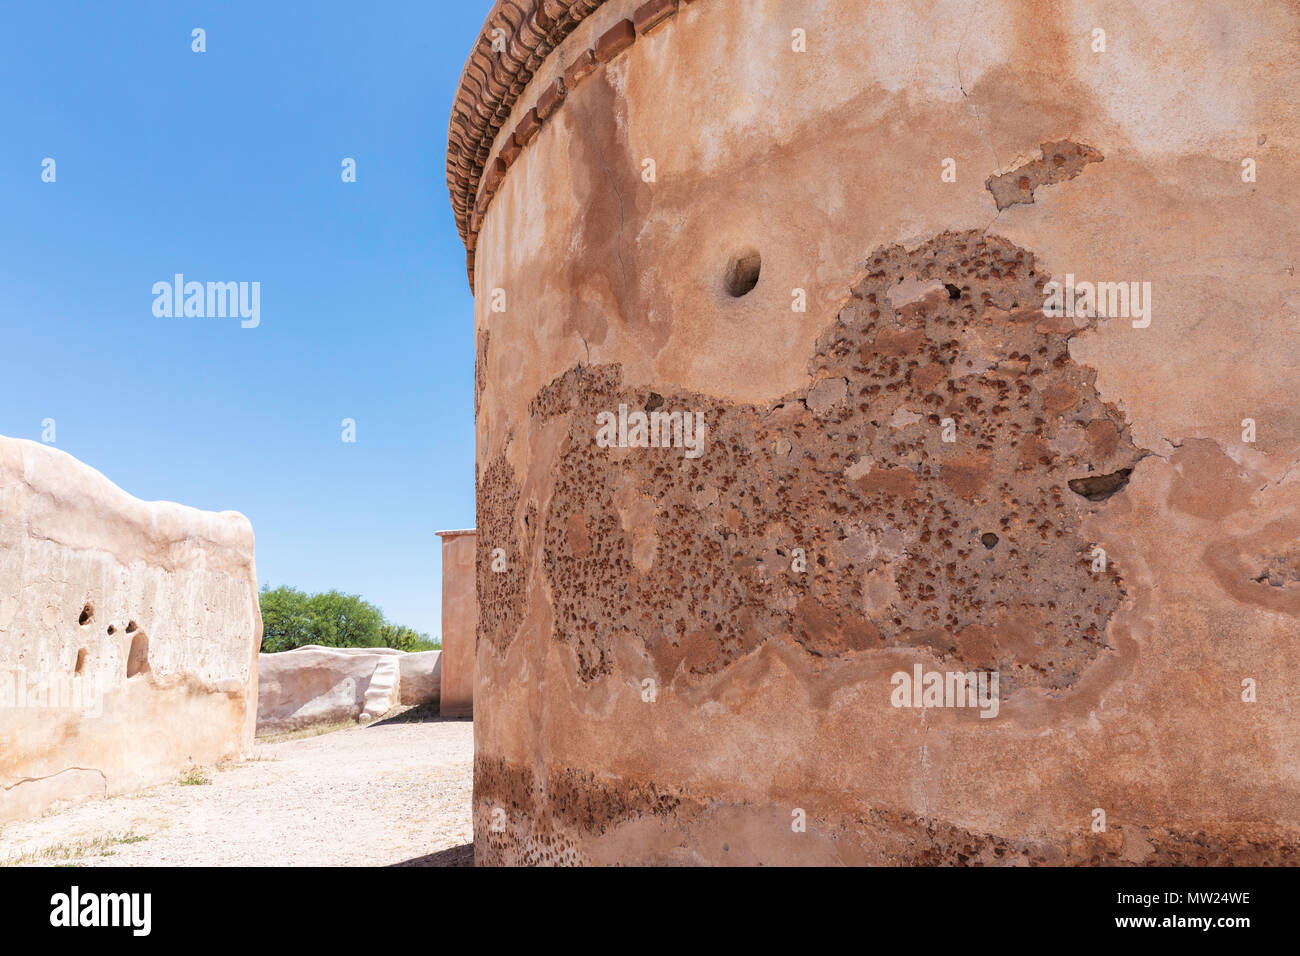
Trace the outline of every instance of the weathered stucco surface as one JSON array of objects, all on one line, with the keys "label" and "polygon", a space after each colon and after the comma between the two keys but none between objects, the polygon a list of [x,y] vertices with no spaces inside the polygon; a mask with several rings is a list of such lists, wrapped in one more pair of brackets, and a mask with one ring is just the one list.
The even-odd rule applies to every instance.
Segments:
[{"label": "weathered stucco surface", "polygon": [[478,615],[477,576],[481,569],[476,563],[476,533],[472,530],[438,532],[442,541],[442,653],[440,672],[440,715],[449,718],[473,717],[474,711],[476,640]]},{"label": "weathered stucco surface", "polygon": [[[470,185],[480,201],[465,217],[476,305],[480,638],[477,643],[475,827],[478,862],[1283,863],[1300,861],[1300,417],[1293,394],[1300,349],[1300,10],[1293,2],[926,2],[694,0],[604,62],[583,56],[645,4],[613,0],[594,9],[534,66]],[[703,411],[709,430],[705,450],[597,447],[595,414],[628,408]],[[1000,712],[891,706],[891,673],[995,668],[1003,677]],[[1151,283],[1151,319],[1046,317],[1043,285],[1066,279]],[[727,284],[757,254],[757,285],[734,297]],[[556,107],[543,95],[566,73],[578,80]],[[519,18],[498,4],[484,30]],[[806,550],[807,572],[791,571],[793,548]],[[505,573],[486,568],[495,548],[505,551]],[[793,29],[806,30],[807,52],[791,51]]]},{"label": "weathered stucco surface", "polygon": [[170,779],[188,765],[213,763],[251,753],[257,704],[256,656],[261,637],[252,527],[236,512],[209,513],[167,502],[144,502],[129,496],[98,472],[59,450],[34,442],[0,437],[0,681],[0,822],[31,816],[62,802],[122,792]]}]

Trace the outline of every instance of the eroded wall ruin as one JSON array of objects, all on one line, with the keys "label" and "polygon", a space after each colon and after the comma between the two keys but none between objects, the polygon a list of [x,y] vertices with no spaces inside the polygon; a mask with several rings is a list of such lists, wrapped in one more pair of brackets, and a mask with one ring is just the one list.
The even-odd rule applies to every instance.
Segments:
[{"label": "eroded wall ruin", "polygon": [[125,493],[98,472],[59,450],[34,442],[0,437],[0,682],[0,822],[33,816],[59,804],[120,793],[173,779],[185,768],[216,763],[251,754],[257,709],[257,653],[261,638],[253,533],[247,518],[235,512],[209,513],[167,502],[143,502]]}]

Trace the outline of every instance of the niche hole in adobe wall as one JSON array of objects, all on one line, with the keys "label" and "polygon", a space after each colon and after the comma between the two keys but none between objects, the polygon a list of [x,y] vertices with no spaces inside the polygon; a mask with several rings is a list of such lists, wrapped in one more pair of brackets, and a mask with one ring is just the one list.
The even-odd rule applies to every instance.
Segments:
[{"label": "niche hole in adobe wall", "polygon": [[761,268],[761,257],[759,252],[751,247],[732,257],[729,262],[724,279],[727,294],[735,299],[745,296],[754,289],[758,282]]},{"label": "niche hole in adobe wall", "polygon": [[149,645],[148,638],[144,632],[139,631],[134,634],[130,647],[127,663],[127,679],[142,673],[147,673],[150,669],[148,657]]}]

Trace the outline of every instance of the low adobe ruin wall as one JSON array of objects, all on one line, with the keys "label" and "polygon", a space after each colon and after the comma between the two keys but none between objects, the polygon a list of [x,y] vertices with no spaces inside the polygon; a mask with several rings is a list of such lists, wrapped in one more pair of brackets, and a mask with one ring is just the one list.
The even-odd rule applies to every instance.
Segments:
[{"label": "low adobe ruin wall", "polygon": [[34,442],[0,437],[0,822],[29,817],[58,804],[128,791],[172,779],[187,766],[217,763],[252,753],[257,697],[256,657],[261,635],[252,527],[236,512],[209,513],[167,502],[144,502],[129,496],[98,472],[61,451]]},{"label": "low adobe ruin wall", "polygon": [[[475,833],[479,864],[556,862],[1143,863],[1295,862],[1300,852],[1300,783],[1294,761],[1300,679],[1300,415],[1292,398],[1300,345],[1300,128],[1299,9],[1286,0],[1136,4],[1001,2],[526,0],[495,5],[465,70],[451,120],[448,179],[475,297],[479,616],[475,700]],[[996,705],[959,707],[934,674],[998,675]],[[649,415],[702,413],[706,436],[697,456],[670,424],[648,442]]]},{"label": "low adobe ruin wall", "polygon": [[297,730],[316,724],[346,721],[370,721],[399,706],[438,705],[441,680],[441,650],[411,653],[389,648],[339,648],[309,645],[292,650],[258,655],[259,695],[257,733],[262,735]]}]

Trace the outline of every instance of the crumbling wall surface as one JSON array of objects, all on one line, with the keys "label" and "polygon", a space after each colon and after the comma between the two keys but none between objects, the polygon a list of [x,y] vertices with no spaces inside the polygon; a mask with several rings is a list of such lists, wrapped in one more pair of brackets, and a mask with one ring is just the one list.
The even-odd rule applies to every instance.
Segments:
[{"label": "crumbling wall surface", "polygon": [[[1300,788],[1293,742],[1300,731],[1300,415],[1290,397],[1300,356],[1300,149],[1299,9],[1284,0],[1251,0],[1228,14],[1214,3],[894,3],[696,0],[657,20],[632,1],[595,4],[522,80],[462,192],[476,304],[479,639],[477,643],[475,825],[478,863],[1295,863],[1300,861]],[[921,672],[997,674],[998,707],[900,706],[895,677]],[[698,412],[707,427],[699,449],[601,440],[602,419]],[[1142,298],[1072,315],[1051,308],[1052,289],[1120,282]]]},{"label": "crumbling wall surface", "polygon": [[252,528],[245,517],[234,512],[210,513],[167,502],[144,502],[129,496],[98,472],[59,450],[34,442],[0,437],[0,720],[0,821],[29,817],[61,803],[118,793],[170,779],[188,765],[214,763],[250,753],[255,729],[257,690],[256,656],[261,636]]}]

